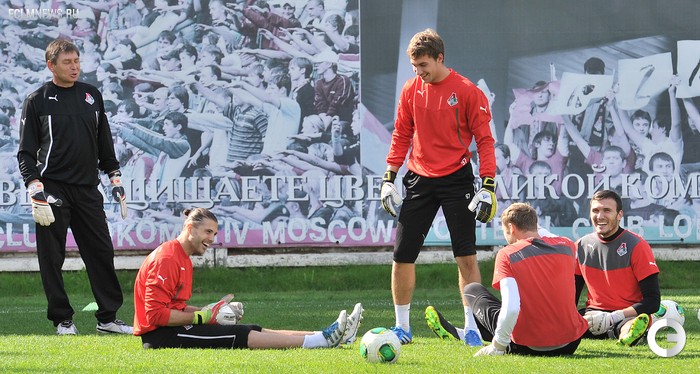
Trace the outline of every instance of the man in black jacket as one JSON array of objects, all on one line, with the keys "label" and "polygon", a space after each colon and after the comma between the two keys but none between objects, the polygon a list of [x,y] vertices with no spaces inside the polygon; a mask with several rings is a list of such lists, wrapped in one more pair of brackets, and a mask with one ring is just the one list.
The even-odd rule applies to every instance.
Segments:
[{"label": "man in black jacket", "polygon": [[32,214],[36,223],[37,253],[42,281],[48,303],[47,318],[53,322],[59,335],[76,335],[77,329],[71,320],[74,312],[64,288],[61,270],[65,257],[67,229],[71,229],[86,268],[98,309],[96,313],[98,332],[132,334],[132,328],[116,318],[116,313],[123,303],[122,291],[114,269],[114,252],[103,208],[103,198],[97,187],[99,183],[98,172],[102,170],[110,176],[113,199],[121,204],[122,216],[126,215],[125,195],[118,163],[101,93],[93,86],[79,81],[80,71],[79,49],[69,41],[58,39],[51,42],[46,49],[47,66],[53,75],[52,79],[27,97],[23,105],[21,121],[19,150],[17,155],[21,174],[31,200]]}]

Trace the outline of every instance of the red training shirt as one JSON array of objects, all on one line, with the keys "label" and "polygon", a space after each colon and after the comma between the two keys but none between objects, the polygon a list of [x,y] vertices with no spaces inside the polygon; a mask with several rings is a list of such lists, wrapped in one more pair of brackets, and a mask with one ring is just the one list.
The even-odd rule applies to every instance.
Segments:
[{"label": "red training shirt", "polygon": [[497,253],[492,286],[500,291],[500,280],[511,276],[517,283],[521,301],[519,317],[511,335],[514,344],[537,347],[550,347],[564,345],[581,337],[588,328],[588,324],[578,312],[574,303],[575,293],[574,273],[576,268],[575,245],[570,239],[562,237],[543,237],[539,239],[532,238],[520,240],[503,248]]},{"label": "red training shirt", "polygon": [[494,140],[490,130],[491,115],[487,99],[481,90],[468,79],[449,68],[450,74],[438,83],[426,83],[418,76],[407,81],[402,90],[398,105],[398,110],[390,150],[386,159],[388,165],[399,167],[403,164],[408,150],[412,146],[407,165],[409,170],[426,177],[442,177],[453,173],[469,162],[471,155],[468,149],[473,137],[476,142],[480,168],[479,172],[481,177],[494,177],[496,170]]},{"label": "red training shirt", "polygon": [[620,310],[642,301],[643,296],[638,282],[653,274],[659,273],[651,247],[641,236],[625,229],[623,232],[611,241],[602,240],[596,233],[586,235],[577,241],[578,249],[578,265],[575,273],[583,277],[588,289],[587,307],[609,311]]},{"label": "red training shirt", "polygon": [[141,335],[167,325],[170,315],[171,309],[184,310],[192,294],[193,265],[190,258],[185,252],[178,240],[174,239],[164,243],[153,251],[149,255],[141,266],[137,275],[134,287],[134,335]]}]

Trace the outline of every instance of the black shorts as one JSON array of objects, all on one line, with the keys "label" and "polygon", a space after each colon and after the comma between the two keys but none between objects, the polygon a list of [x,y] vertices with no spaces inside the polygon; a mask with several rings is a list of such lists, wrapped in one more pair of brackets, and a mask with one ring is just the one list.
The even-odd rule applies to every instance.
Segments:
[{"label": "black shorts", "polygon": [[213,325],[194,325],[167,327],[160,327],[155,330],[142,335],[141,337],[144,348],[248,348],[248,336],[251,331],[261,331],[262,327],[255,325]]},{"label": "black shorts", "polygon": [[[488,291],[482,284],[476,283],[471,283],[465,287],[464,294],[467,301],[472,308],[476,321],[482,337],[486,341],[492,341],[493,339],[501,309],[501,301]],[[536,350],[524,345],[521,345],[511,342],[507,348],[507,351],[512,354],[543,356],[550,356],[573,355],[581,341],[582,336],[560,348],[546,351]]]},{"label": "black shorts", "polygon": [[476,226],[475,213],[468,210],[468,205],[474,195],[474,177],[471,164],[467,163],[464,167],[449,175],[443,177],[433,178],[424,177],[410,171],[404,176],[403,181],[406,193],[399,215],[393,259],[399,263],[414,263],[418,255],[439,208],[442,208],[451,239],[454,257],[476,255]]}]

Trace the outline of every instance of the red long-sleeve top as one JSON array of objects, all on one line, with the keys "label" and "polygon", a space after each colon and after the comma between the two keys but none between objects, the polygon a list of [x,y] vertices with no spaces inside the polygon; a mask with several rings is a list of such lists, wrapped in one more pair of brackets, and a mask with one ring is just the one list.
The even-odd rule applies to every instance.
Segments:
[{"label": "red long-sleeve top", "polygon": [[409,170],[426,177],[441,177],[451,174],[469,162],[471,155],[468,149],[473,138],[476,142],[479,165],[479,176],[484,177],[494,177],[496,170],[494,139],[490,130],[491,113],[487,99],[480,89],[465,77],[450,69],[449,76],[437,83],[426,83],[418,76],[407,81],[402,90],[398,105],[398,110],[390,150],[386,159],[388,165],[399,167],[403,165],[407,151],[411,148],[407,166]]},{"label": "red long-sleeve top", "polygon": [[149,255],[141,266],[134,285],[134,335],[141,335],[154,330],[162,326],[167,326],[172,309],[183,311],[192,294],[193,265],[190,258],[185,252],[178,240],[174,239],[164,243],[152,252]]}]

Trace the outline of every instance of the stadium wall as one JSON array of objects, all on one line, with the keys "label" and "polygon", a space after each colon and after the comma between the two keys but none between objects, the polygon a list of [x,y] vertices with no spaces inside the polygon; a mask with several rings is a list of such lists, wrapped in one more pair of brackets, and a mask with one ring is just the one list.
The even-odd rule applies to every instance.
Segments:
[{"label": "stadium wall", "polygon": [[[194,267],[221,267],[236,268],[259,267],[300,267],[317,266],[392,265],[392,248],[354,248],[350,250],[339,248],[331,251],[314,247],[286,251],[277,249],[262,250],[258,249],[243,250],[239,249],[234,250],[222,248],[209,250],[202,256],[192,257]],[[31,253],[18,253],[5,253],[0,256],[0,272],[35,272],[39,270],[36,256]],[[700,261],[700,249],[692,247],[655,246],[653,250],[656,259],[664,261]],[[143,262],[149,251],[133,251],[126,253],[122,251],[115,258],[115,267],[119,270],[137,270]],[[451,251],[445,250],[443,246],[437,247],[425,247],[416,263],[453,263],[454,259]],[[63,269],[67,271],[83,271],[85,267],[77,252],[69,252],[66,259]],[[477,260],[482,261],[494,258],[498,248],[481,248],[477,253]]]},{"label": "stadium wall", "polygon": [[[512,201],[526,201],[539,208],[541,223],[555,233],[575,239],[591,231],[586,204],[595,189],[618,188],[626,203],[623,226],[644,236],[653,245],[670,249],[672,253],[689,251],[700,242],[700,138],[693,129],[693,108],[698,106],[697,62],[700,58],[697,29],[700,9],[693,0],[662,2],[652,0],[590,1],[580,2],[552,0],[474,2],[458,0],[325,1],[328,14],[342,15],[346,26],[360,26],[359,51],[335,52],[339,72],[352,85],[351,115],[323,129],[328,139],[282,150],[260,152],[241,160],[229,161],[228,142],[233,121],[219,108],[208,107],[192,88],[194,76],[202,80],[202,66],[153,76],[152,60],[159,55],[157,44],[161,30],[173,29],[178,40],[193,44],[199,53],[212,46],[219,48],[225,60],[211,63],[219,68],[243,65],[245,60],[263,70],[249,77],[236,76],[214,84],[227,91],[233,81],[265,77],[272,50],[264,37],[238,35],[229,21],[223,34],[201,37],[197,24],[212,26],[217,15],[207,9],[191,10],[166,9],[155,27],[139,28],[132,38],[144,63],[140,69],[119,68],[113,73],[98,67],[114,56],[108,52],[118,43],[115,30],[130,31],[124,17],[112,17],[106,1],[99,0],[77,9],[51,8],[55,2],[40,2],[48,11],[5,9],[0,12],[2,53],[0,89],[15,111],[0,135],[0,256],[21,261],[34,257],[34,224],[23,184],[17,170],[16,151],[22,98],[50,77],[42,59],[46,42],[57,35],[69,35],[84,49],[90,49],[90,38],[83,28],[91,17],[106,50],[98,53],[84,52],[84,77],[95,82],[115,108],[109,119],[116,125],[124,119],[117,115],[117,105],[127,99],[145,99],[152,105],[157,88],[187,87],[191,96],[188,115],[194,129],[213,136],[209,161],[195,170],[172,179],[142,178],[128,164],[135,152],[114,133],[124,165],[130,212],[127,220],[122,220],[103,180],[105,208],[119,261],[129,261],[176,235],[182,222],[181,208],[198,205],[214,210],[221,220],[219,244],[229,255],[211,255],[206,264],[252,263],[234,253],[272,249],[295,252],[284,258],[292,265],[316,258],[364,257],[353,251],[367,248],[367,257],[380,258],[393,243],[396,221],[382,210],[378,200],[381,176],[393,126],[398,91],[412,72],[404,51],[413,33],[431,26],[443,36],[447,46],[446,64],[473,80],[492,99],[493,131],[501,143],[509,126],[519,128],[516,142],[507,144],[512,154],[532,152],[534,133],[542,128],[561,129],[562,116],[581,116],[581,111],[600,102],[614,82],[621,83],[619,101],[628,115],[641,108],[663,123],[671,123],[668,88],[670,77],[677,73],[682,80],[676,91],[683,144],[676,142],[663,150],[673,154],[674,175],[656,176],[640,158],[625,160],[629,167],[618,173],[602,159],[589,164],[571,155],[566,168],[542,177],[536,170],[520,170],[522,176],[509,180],[497,175],[501,210]],[[478,244],[490,248],[504,243],[497,218],[489,224],[477,226]],[[425,244],[443,249],[450,243],[443,216],[437,217]],[[583,75],[585,62],[593,56],[604,62],[603,74],[599,78]],[[532,112],[535,96],[544,90],[550,93],[551,108],[539,115]],[[296,17],[304,24],[313,17],[306,11],[307,0],[290,0]],[[287,139],[281,131],[270,131],[264,138],[273,142]],[[653,145],[641,144],[634,153],[651,157]],[[137,83],[149,83],[153,90],[135,94]],[[342,128],[340,142],[333,143],[333,127]],[[271,9],[279,11],[286,1],[270,0]],[[308,30],[320,38],[319,29],[310,21]],[[584,95],[575,87],[598,87]],[[575,153],[582,146],[569,142],[569,151]],[[311,53],[308,57],[315,65],[322,56]],[[338,144],[344,149],[340,157],[333,152]],[[260,253],[240,255],[267,258]],[[69,234],[68,248],[76,248]],[[4,99],[0,107],[9,110]]]}]

